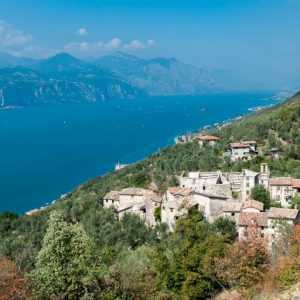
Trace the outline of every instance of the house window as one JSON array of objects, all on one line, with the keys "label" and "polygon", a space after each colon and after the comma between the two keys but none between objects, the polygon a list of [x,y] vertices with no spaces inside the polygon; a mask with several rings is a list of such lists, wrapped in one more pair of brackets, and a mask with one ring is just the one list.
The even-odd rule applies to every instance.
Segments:
[{"label": "house window", "polygon": [[155,206],[157,206],[157,203],[155,203]]},{"label": "house window", "polygon": [[277,187],[277,191],[280,191],[280,187]]},{"label": "house window", "polygon": [[246,183],[246,187],[249,187],[251,185],[248,183]]},{"label": "house window", "polygon": [[163,205],[163,210],[165,210],[165,207]]},{"label": "house window", "polygon": [[112,203],[114,203],[114,200],[112,200]]},{"label": "house window", "polygon": [[249,181],[249,177],[246,177],[246,180]]},{"label": "house window", "polygon": [[203,186],[203,190],[207,189],[205,188],[207,187]]},{"label": "house window", "polygon": [[170,208],[170,212],[173,212],[173,208]]},{"label": "house window", "polygon": [[108,201],[108,199],[106,199],[106,204]]},{"label": "house window", "polygon": [[261,230],[264,230],[264,226],[261,226]]},{"label": "house window", "polygon": [[261,233],[260,237],[261,235],[261,238],[264,238],[264,233]]},{"label": "house window", "polygon": [[235,216],[235,213],[233,212],[232,211],[231,216]]},{"label": "house window", "polygon": [[246,192],[246,193],[248,196],[250,192],[249,191],[248,189]]},{"label": "house window", "polygon": [[174,220],[178,220],[180,218],[178,216],[174,216]]}]

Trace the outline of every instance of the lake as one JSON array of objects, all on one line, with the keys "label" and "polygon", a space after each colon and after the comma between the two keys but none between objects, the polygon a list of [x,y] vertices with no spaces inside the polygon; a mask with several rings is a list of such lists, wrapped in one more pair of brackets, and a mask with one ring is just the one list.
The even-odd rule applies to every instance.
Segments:
[{"label": "lake", "polygon": [[0,210],[11,210],[22,213],[33,208],[37,208],[57,198],[71,190],[85,180],[94,176],[103,174],[113,169],[116,163],[131,163],[144,157],[164,146],[174,143],[174,138],[178,135],[187,131],[195,130],[205,125],[213,124],[248,111],[248,107],[273,104],[270,100],[263,100],[271,93],[225,93],[194,96],[181,96],[157,97],[135,100],[112,101],[100,103],[91,103],[33,107],[20,109],[0,110]]}]

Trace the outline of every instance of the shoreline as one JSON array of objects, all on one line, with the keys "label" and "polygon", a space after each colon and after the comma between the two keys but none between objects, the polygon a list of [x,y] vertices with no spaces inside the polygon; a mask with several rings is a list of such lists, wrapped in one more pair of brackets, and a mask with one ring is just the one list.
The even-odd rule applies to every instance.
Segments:
[{"label": "shoreline", "polygon": [[[209,125],[205,125],[196,130],[191,132],[187,132],[174,138],[172,143],[167,146],[171,146],[177,144],[182,144],[186,143],[191,142],[199,135],[204,135],[208,133],[212,130],[219,129],[223,127],[231,124],[243,118],[255,113],[259,111],[275,105],[276,104],[268,105],[248,108],[248,112],[236,115],[235,117],[227,119],[223,121]],[[40,207],[31,209],[23,214],[29,216],[39,212],[46,209],[50,206],[57,201],[64,199],[68,194],[73,191],[70,191],[63,194],[49,203],[50,202],[46,203]],[[102,176],[108,173],[119,171],[113,168],[112,170],[98,176]],[[257,108],[254,110],[249,110],[252,108]],[[123,165],[123,162],[119,162],[119,164]],[[136,163],[135,161],[129,165]],[[280,102],[278,99],[278,103]],[[146,157],[142,158],[143,159]]]}]

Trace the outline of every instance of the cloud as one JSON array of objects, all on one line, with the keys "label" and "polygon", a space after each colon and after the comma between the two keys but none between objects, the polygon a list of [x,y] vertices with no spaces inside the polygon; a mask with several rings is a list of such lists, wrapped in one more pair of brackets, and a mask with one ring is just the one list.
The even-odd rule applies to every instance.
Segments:
[{"label": "cloud", "polygon": [[113,39],[107,43],[105,45],[106,48],[119,48],[121,46],[122,42],[119,38],[115,38]]},{"label": "cloud", "polygon": [[0,20],[0,48],[5,50],[16,49],[21,47],[28,43],[33,39],[32,35],[24,33],[20,30],[13,28],[12,25],[2,20]]},{"label": "cloud", "polygon": [[69,43],[64,46],[64,50],[69,51],[73,53],[83,54],[95,54],[98,52],[102,52],[112,50],[120,49],[122,45],[122,41],[118,38],[115,38],[107,42],[85,42],[87,41],[81,42],[73,42]]},{"label": "cloud", "polygon": [[80,36],[85,36],[89,33],[88,32],[85,28],[80,28],[77,30],[77,34]]},{"label": "cloud", "polygon": [[128,44],[126,44],[124,45],[124,49],[146,49],[150,47],[155,45],[156,44],[154,40],[150,39],[148,40],[144,43],[138,40],[134,40]]},{"label": "cloud", "polygon": [[146,49],[155,45],[156,45],[155,41],[151,39],[147,40],[146,42],[142,42],[138,40],[134,40],[127,44],[123,44],[120,38],[115,38],[111,40],[106,42],[89,42],[85,41],[81,42],[73,42],[69,43],[64,46],[64,50],[70,52],[74,54],[85,55],[98,55],[96,54],[117,50],[135,50]]}]

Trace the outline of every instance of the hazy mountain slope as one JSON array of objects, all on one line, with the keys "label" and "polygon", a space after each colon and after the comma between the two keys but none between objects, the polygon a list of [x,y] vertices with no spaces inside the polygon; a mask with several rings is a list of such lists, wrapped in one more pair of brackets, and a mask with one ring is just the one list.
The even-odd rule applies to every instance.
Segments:
[{"label": "hazy mountain slope", "polygon": [[146,90],[151,95],[163,95],[186,94],[195,94],[212,91],[216,91],[218,88],[216,83],[210,74],[206,70],[197,68],[183,63],[173,58],[168,59],[162,58],[158,58],[147,60],[120,52],[117,52],[100,58],[94,63],[109,69],[119,76],[133,85]]},{"label": "hazy mountain slope", "polygon": [[26,57],[18,57],[12,56],[8,54],[4,53],[0,53],[0,68],[6,67],[17,66],[28,66],[34,64],[36,61],[34,59]]},{"label": "hazy mountain slope", "polygon": [[117,77],[110,72],[96,66],[92,66],[85,62],[66,54],[60,54],[49,59],[40,61],[34,64],[30,68],[18,66],[0,69],[0,107],[15,106],[27,106],[39,104],[50,104],[76,102],[80,102],[103,101],[111,99],[132,99],[146,95],[142,90],[132,86],[123,80]]}]

